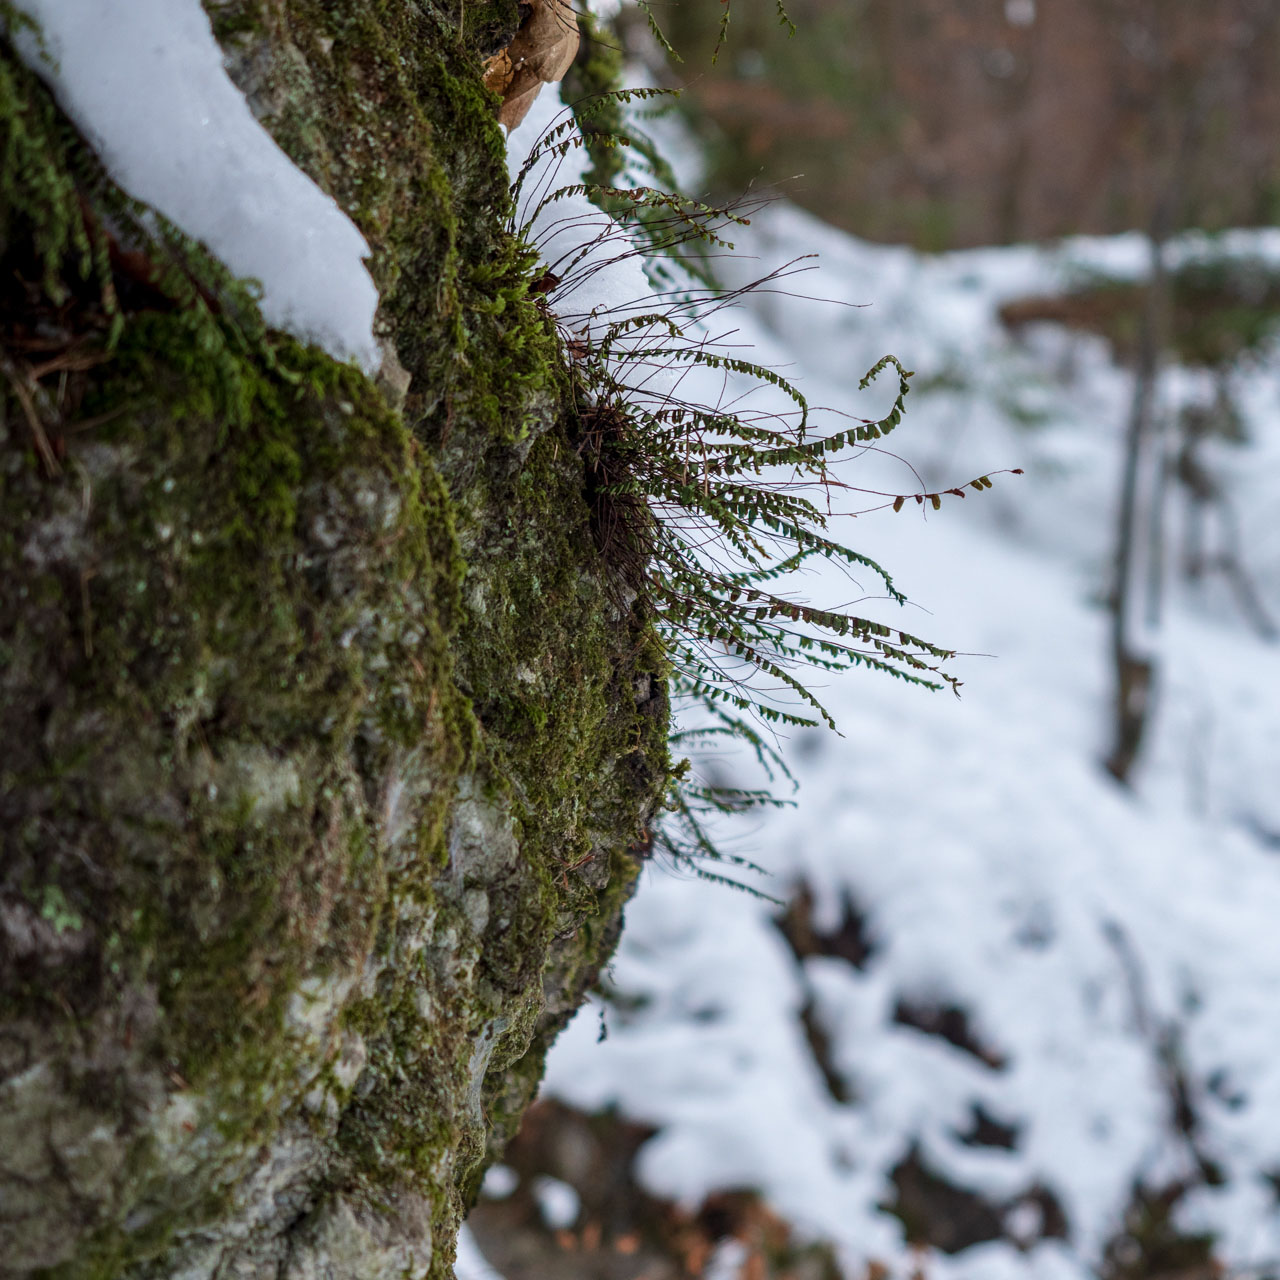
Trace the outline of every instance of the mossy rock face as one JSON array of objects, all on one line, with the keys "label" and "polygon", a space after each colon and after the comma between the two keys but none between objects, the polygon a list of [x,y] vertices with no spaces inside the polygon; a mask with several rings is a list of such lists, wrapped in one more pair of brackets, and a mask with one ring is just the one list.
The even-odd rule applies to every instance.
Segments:
[{"label": "mossy rock face", "polygon": [[617,583],[593,544],[558,341],[526,290],[531,258],[510,235],[501,138],[479,75],[480,56],[510,36],[516,3],[451,5],[275,0],[207,5],[235,78],[281,146],[349,211],[371,242],[387,363],[376,381],[262,327],[251,296],[196,247],[116,190],[37,80],[0,46],[0,130],[9,162],[0,184],[0,1002],[0,1277],[449,1276],[457,1225],[487,1157],[509,1137],[536,1088],[546,1047],[612,949],[639,865],[630,849],[652,818],[668,767],[662,654],[643,605]]}]

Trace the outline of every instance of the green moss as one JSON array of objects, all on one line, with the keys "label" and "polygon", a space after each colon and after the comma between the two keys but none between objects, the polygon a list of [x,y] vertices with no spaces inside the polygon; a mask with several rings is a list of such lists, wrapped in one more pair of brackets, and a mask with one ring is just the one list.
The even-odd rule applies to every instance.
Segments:
[{"label": "green moss", "polygon": [[[468,4],[464,39],[432,5],[236,1],[210,6],[233,72],[282,146],[354,216],[371,243],[386,332],[412,382],[400,413],[359,372],[263,327],[252,291],[113,187],[31,75],[0,55],[0,246],[5,346],[41,325],[66,333],[70,373],[42,378],[39,406],[57,467],[38,450],[11,381],[0,388],[0,710],[21,745],[0,762],[1,887],[50,923],[60,948],[0,976],[0,1016],[62,1072],[56,1107],[105,1126],[122,1158],[93,1193],[49,1205],[51,1276],[167,1275],[179,1232],[234,1233],[239,1191],[284,1127],[301,1125],[322,1147],[318,1171],[298,1170],[293,1194],[356,1196],[376,1207],[409,1188],[432,1202],[435,1275],[446,1276],[456,1224],[487,1153],[504,1141],[536,1086],[546,1045],[611,949],[637,866],[625,849],[654,809],[666,766],[664,698],[638,696],[661,670],[660,650],[642,606],[623,608],[591,538],[558,340],[527,291],[531,256],[510,234],[502,141],[479,76],[479,53],[513,24],[514,3]],[[125,269],[102,226],[151,263]],[[459,830],[474,817],[484,836],[464,858]],[[366,1056],[338,1072],[344,1044]]]},{"label": "green moss", "polygon": [[[62,275],[64,264],[73,259],[79,276],[89,276],[93,261],[92,247],[77,201],[75,177],[68,163],[72,135],[46,95],[33,91],[33,76],[7,58],[0,65],[0,117],[4,122],[3,164],[0,173],[0,243],[29,242],[36,269],[46,293],[56,302],[63,294]],[[13,21],[6,4],[0,15]]]},{"label": "green moss", "polygon": [[[94,361],[50,397],[47,428],[64,458],[57,478],[16,428],[24,413],[11,376],[4,403],[3,524],[22,548],[0,585],[6,647],[14,656],[0,684],[6,726],[24,742],[5,756],[3,788],[20,819],[5,826],[4,884],[46,913],[55,900],[57,932],[85,935],[56,968],[7,969],[0,998],[8,1021],[42,1023],[57,1037],[116,1034],[129,1049],[118,1083],[151,1067],[199,1099],[200,1125],[215,1125],[231,1149],[266,1139],[298,1077],[297,1050],[285,1007],[303,978],[345,973],[368,955],[389,888],[368,796],[406,746],[429,759],[432,782],[417,798],[416,840],[437,867],[451,781],[467,746],[447,648],[460,574],[447,497],[430,461],[360,373],[254,325],[251,299],[191,245],[164,232],[148,251],[161,268],[145,283],[95,272],[94,222],[79,211],[83,186],[137,234],[129,202],[96,173],[32,78],[7,56],[0,63],[0,118],[6,127],[5,268],[10,281],[39,265],[43,298],[8,284],[6,345],[38,325]],[[144,1125],[113,1195],[125,1209],[141,1198],[160,1202],[151,1226],[125,1240],[106,1205],[66,1274],[116,1274],[193,1210],[190,1191],[146,1158],[153,1141]],[[105,1082],[91,1055],[84,1097],[127,1121],[129,1098],[93,1097]],[[69,414],[96,425],[80,434],[55,434]],[[129,1010],[161,1010],[136,1029]]]},{"label": "green moss", "polygon": [[[52,870],[70,906],[108,946],[90,946],[73,964],[6,983],[5,1010],[15,1020],[56,1018],[71,1033],[93,1016],[121,1020],[139,1071],[145,1060],[200,1100],[201,1115],[233,1149],[267,1140],[299,1078],[298,1054],[317,1051],[290,1026],[286,1008],[303,979],[342,978],[368,956],[391,889],[370,800],[408,744],[431,762],[414,821],[423,867],[439,866],[442,823],[466,741],[459,731],[445,645],[455,586],[443,498],[426,462],[371,388],[313,354],[289,350],[300,385],[261,378],[241,421],[201,413],[207,394],[181,328],[149,317],[133,326],[84,392],[86,413],[111,419],[76,458],[92,479],[95,518],[85,559],[97,564],[81,606],[74,563],[51,566],[40,608],[11,580],[3,616],[22,620],[23,634],[6,637],[29,656],[22,687],[5,682],[5,720],[32,745],[6,755],[4,789],[25,799],[37,820],[6,841],[6,875],[30,896]],[[59,518],[56,491],[42,486],[31,455],[6,480],[5,520],[36,531]],[[143,1175],[124,1199],[185,1197],[163,1167]],[[386,552],[350,565],[317,565],[328,538]],[[126,1009],[153,1000],[164,1014],[145,1036],[130,1031]],[[60,846],[92,851],[82,865],[48,858]],[[113,459],[99,471],[93,452]]]},{"label": "green moss", "polygon": [[[232,0],[217,10],[233,35],[227,43],[233,69],[287,153],[348,210],[374,248],[371,269],[382,293],[384,319],[395,335],[401,361],[415,379],[406,409],[409,420],[448,429],[461,422],[491,440],[518,441],[525,428],[532,398],[554,402],[559,380],[556,341],[526,293],[531,258],[506,229],[508,205],[504,141],[480,73],[481,34],[515,30],[515,2],[465,5],[469,41],[460,41],[450,19],[430,6],[303,0],[268,6],[263,0]],[[264,46],[276,55],[263,66]]]}]

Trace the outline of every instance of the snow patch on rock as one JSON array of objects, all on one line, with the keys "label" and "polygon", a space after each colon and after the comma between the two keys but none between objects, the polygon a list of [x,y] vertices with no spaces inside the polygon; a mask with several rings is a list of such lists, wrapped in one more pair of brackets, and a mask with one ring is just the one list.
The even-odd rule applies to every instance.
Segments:
[{"label": "snow patch on rock", "polygon": [[380,363],[372,328],[379,295],[364,262],[371,250],[337,203],[296,167],[253,116],[244,97],[228,77],[208,18],[196,0],[18,0],[18,7],[39,26],[13,34],[20,54],[50,85],[58,101],[93,146],[118,184],[204,244],[237,275],[262,282],[261,306],[268,323],[318,345],[339,360],[355,359],[371,373]]}]

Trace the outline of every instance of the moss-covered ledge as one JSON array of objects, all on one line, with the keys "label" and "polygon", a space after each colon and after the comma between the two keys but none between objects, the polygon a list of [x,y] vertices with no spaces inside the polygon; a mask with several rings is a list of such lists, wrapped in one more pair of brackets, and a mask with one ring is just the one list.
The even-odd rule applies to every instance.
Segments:
[{"label": "moss-covered ledge", "polygon": [[387,362],[376,382],[261,326],[250,296],[177,232],[145,219],[107,179],[37,80],[0,45],[0,349],[0,1277],[446,1277],[467,1194],[535,1090],[545,1048],[611,951],[638,867],[630,848],[653,816],[667,771],[663,658],[642,603],[628,604],[593,547],[556,336],[526,292],[530,260],[508,233],[503,146],[478,65],[516,26],[516,0],[443,6],[405,0],[209,0],[231,72],[281,146],[349,211],[371,243]]}]

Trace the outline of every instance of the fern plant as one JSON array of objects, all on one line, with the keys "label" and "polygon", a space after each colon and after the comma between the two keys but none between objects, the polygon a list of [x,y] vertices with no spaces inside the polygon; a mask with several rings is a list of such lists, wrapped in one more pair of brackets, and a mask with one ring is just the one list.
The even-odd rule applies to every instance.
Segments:
[{"label": "fern plant", "polygon": [[[666,36],[656,18],[649,0],[637,0],[637,5],[644,15],[651,34],[664,53],[678,63],[682,60]],[[728,37],[732,12],[732,0],[721,0],[722,8],[717,31],[717,37],[711,60],[715,62]],[[796,28],[791,19],[784,0],[775,0],[775,7],[779,25],[786,28],[789,36],[795,36]]]},{"label": "fern plant", "polygon": [[[592,104],[576,104],[576,112],[547,130],[513,179],[513,208],[522,210],[517,230],[544,262],[533,288],[542,295],[568,352],[596,541],[630,592],[647,598],[666,646],[673,700],[702,706],[704,725],[672,737],[676,749],[701,748],[728,737],[748,744],[772,780],[791,777],[770,736],[780,728],[836,724],[802,674],[861,667],[934,690],[959,687],[945,665],[955,652],[915,634],[842,609],[823,609],[791,593],[796,573],[817,559],[875,579],[883,596],[902,605],[906,600],[881,565],[830,535],[827,514],[851,488],[834,473],[833,463],[851,450],[873,448],[901,424],[912,375],[894,355],[886,355],[862,378],[860,389],[883,375],[896,380],[890,411],[876,421],[843,415],[839,431],[814,433],[809,403],[788,378],[739,354],[709,327],[714,317],[753,291],[778,288],[802,258],[742,288],[720,289],[709,274],[708,260],[688,250],[733,252],[728,233],[749,221],[743,212],[716,208],[640,181],[629,187],[557,181],[564,160],[588,142],[578,123],[592,118]],[[709,814],[783,802],[769,790],[742,790],[697,780],[687,762],[673,773],[666,822],[654,836],[654,845],[702,877],[724,879],[712,864],[752,865],[719,850],[705,825]],[[641,296],[589,309],[578,301],[592,277],[634,257],[646,264],[653,288]],[[780,396],[784,407],[756,410],[724,388],[739,379]],[[689,388],[690,372],[714,373],[723,390],[708,400]],[[881,494],[898,511],[910,498],[940,506],[941,493]],[[662,91],[630,90],[607,96],[624,104],[647,101]],[[634,139],[615,134],[608,145],[629,147]],[[985,475],[969,483],[979,491],[991,483]]]}]

